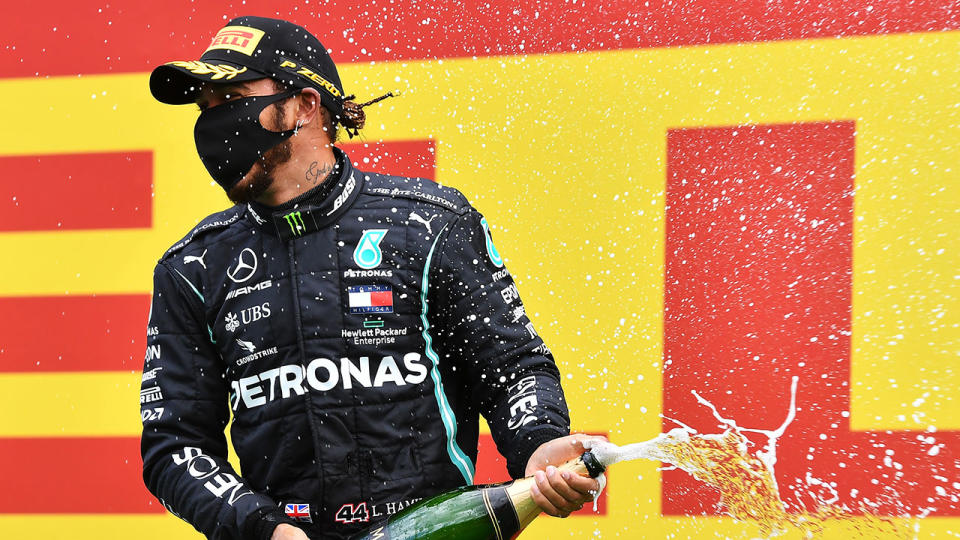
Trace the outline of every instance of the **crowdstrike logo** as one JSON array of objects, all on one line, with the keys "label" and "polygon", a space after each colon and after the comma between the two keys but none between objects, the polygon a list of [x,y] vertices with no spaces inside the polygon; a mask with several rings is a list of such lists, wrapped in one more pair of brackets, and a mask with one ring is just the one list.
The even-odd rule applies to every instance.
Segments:
[{"label": "crowdstrike logo", "polygon": [[236,341],[240,347],[250,354],[242,357],[236,361],[237,366],[241,366],[250,362],[256,360],[273,355],[277,353],[277,347],[272,347],[257,352],[256,346],[252,342],[236,339]]},{"label": "crowdstrike logo", "polygon": [[248,281],[256,273],[258,262],[256,254],[249,248],[244,248],[239,255],[235,267],[228,268],[227,275],[234,283],[242,283]]},{"label": "crowdstrike logo", "polygon": [[403,355],[402,366],[391,356],[383,356],[378,365],[372,366],[369,357],[361,357],[355,361],[342,357],[339,362],[325,358],[314,359],[305,368],[300,365],[285,365],[264,371],[258,374],[232,381],[232,408],[236,412],[241,404],[248,409],[259,407],[276,400],[305,394],[308,387],[314,391],[325,392],[338,388],[349,390],[355,388],[378,388],[386,386],[403,386],[423,383],[428,375],[428,369],[419,353],[412,352]]},{"label": "crowdstrike logo", "polygon": [[256,351],[255,345],[251,342],[243,340],[237,338],[236,341],[238,345],[248,353],[252,353]]}]

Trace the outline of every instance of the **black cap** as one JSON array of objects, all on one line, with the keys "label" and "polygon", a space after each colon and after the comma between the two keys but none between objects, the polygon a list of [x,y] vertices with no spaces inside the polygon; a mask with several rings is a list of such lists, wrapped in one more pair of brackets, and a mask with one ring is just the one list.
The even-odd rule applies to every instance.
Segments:
[{"label": "black cap", "polygon": [[250,16],[234,18],[215,35],[210,45],[198,60],[169,62],[154,69],[150,77],[150,91],[158,101],[169,104],[187,104],[196,101],[202,82],[223,83],[244,81],[268,77],[294,88],[316,88],[321,96],[321,102],[337,119],[343,115],[344,92],[335,64],[319,40],[302,27],[284,20]]}]

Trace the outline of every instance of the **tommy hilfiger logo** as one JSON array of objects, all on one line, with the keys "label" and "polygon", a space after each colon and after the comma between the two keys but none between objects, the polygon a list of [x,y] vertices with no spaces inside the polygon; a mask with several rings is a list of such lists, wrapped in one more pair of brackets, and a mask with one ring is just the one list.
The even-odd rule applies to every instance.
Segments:
[{"label": "tommy hilfiger logo", "polygon": [[364,285],[358,286],[348,287],[348,298],[349,312],[352,314],[365,313],[393,313],[393,302],[392,287],[388,285]]}]

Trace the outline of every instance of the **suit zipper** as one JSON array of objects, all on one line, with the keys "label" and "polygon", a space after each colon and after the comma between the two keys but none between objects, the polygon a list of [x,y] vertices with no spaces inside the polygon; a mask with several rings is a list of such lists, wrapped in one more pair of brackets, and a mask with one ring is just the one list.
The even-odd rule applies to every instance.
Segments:
[{"label": "suit zipper", "polygon": [[[291,283],[298,349],[301,367],[306,371],[307,363],[304,340],[302,331],[303,327],[302,323],[298,276],[297,271],[295,238],[287,241]],[[313,444],[314,456],[317,463],[317,473],[320,486],[320,492],[319,501],[310,501],[315,504],[317,516],[323,523],[323,516],[319,514],[322,509],[322,503],[325,499],[325,477],[323,471],[323,463],[318,434],[319,430],[316,419],[314,418],[311,400],[311,389],[309,385],[305,385],[305,391],[303,395],[305,402],[307,418]]]}]

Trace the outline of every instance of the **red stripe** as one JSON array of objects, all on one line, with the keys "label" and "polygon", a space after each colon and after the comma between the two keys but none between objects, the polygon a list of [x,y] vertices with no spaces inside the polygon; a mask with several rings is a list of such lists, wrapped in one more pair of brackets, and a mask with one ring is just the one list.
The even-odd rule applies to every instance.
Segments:
[{"label": "red stripe", "polygon": [[372,3],[359,0],[331,3],[319,8],[298,0],[250,0],[232,5],[176,0],[165,2],[160,10],[154,4],[129,0],[119,0],[105,4],[52,0],[41,9],[29,2],[9,3],[0,24],[5,46],[0,49],[0,77],[15,77],[148,71],[164,61],[197,59],[216,31],[231,17],[247,14],[274,14],[305,26],[319,37],[338,63],[605,50],[948,30],[960,28],[960,12],[953,3],[936,0],[830,0],[825,2],[748,0],[724,2],[713,0],[657,1],[609,0],[597,2],[554,0],[534,2],[490,1],[468,7],[444,0]]},{"label": "red stripe", "polygon": [[0,181],[0,190],[16,195],[0,198],[0,231],[27,231],[126,228],[150,228],[152,223],[152,152],[130,152],[44,155],[40,156],[12,156],[0,157],[0,170],[4,171]]},{"label": "red stripe", "polygon": [[0,491],[0,513],[34,514],[65,513],[163,513],[163,508],[144,487],[141,476],[142,464],[139,452],[139,437],[104,437],[100,438],[16,438],[0,439],[0,476],[3,480],[3,487]]},{"label": "red stripe", "polygon": [[350,157],[353,164],[360,170],[407,177],[418,177],[434,180],[436,157],[434,140],[412,140],[410,141],[368,142],[347,142],[338,144]]},{"label": "red stripe", "polygon": [[371,292],[370,294],[371,306],[392,306],[393,304],[392,292],[388,291],[386,292]]},{"label": "red stripe", "polygon": [[142,369],[147,319],[150,300],[148,294],[136,295],[59,296],[39,297],[0,297],[0,372],[138,371]]},{"label": "red stripe", "polygon": [[[776,429],[788,411],[790,378],[799,375],[798,414],[779,442],[776,469],[782,498],[791,509],[814,504],[805,475],[836,484],[840,503],[856,511],[864,501],[876,501],[875,511],[885,515],[918,514],[928,507],[933,515],[960,516],[960,501],[936,494],[937,475],[947,478],[944,487],[960,480],[955,462],[960,452],[960,432],[938,432],[931,435],[944,446],[937,455],[926,455],[930,446],[918,443],[917,432],[851,432],[849,425],[850,396],[854,143],[855,125],[849,122],[675,130],[668,134],[667,220],[666,247],[664,414],[704,432],[717,432],[717,423],[708,409],[697,404],[689,391],[695,390],[744,427]],[[678,470],[663,473],[663,511],[667,514],[697,515],[716,512],[717,495]],[[883,463],[888,451],[904,466],[902,474]],[[677,427],[666,420],[663,428]]]}]

